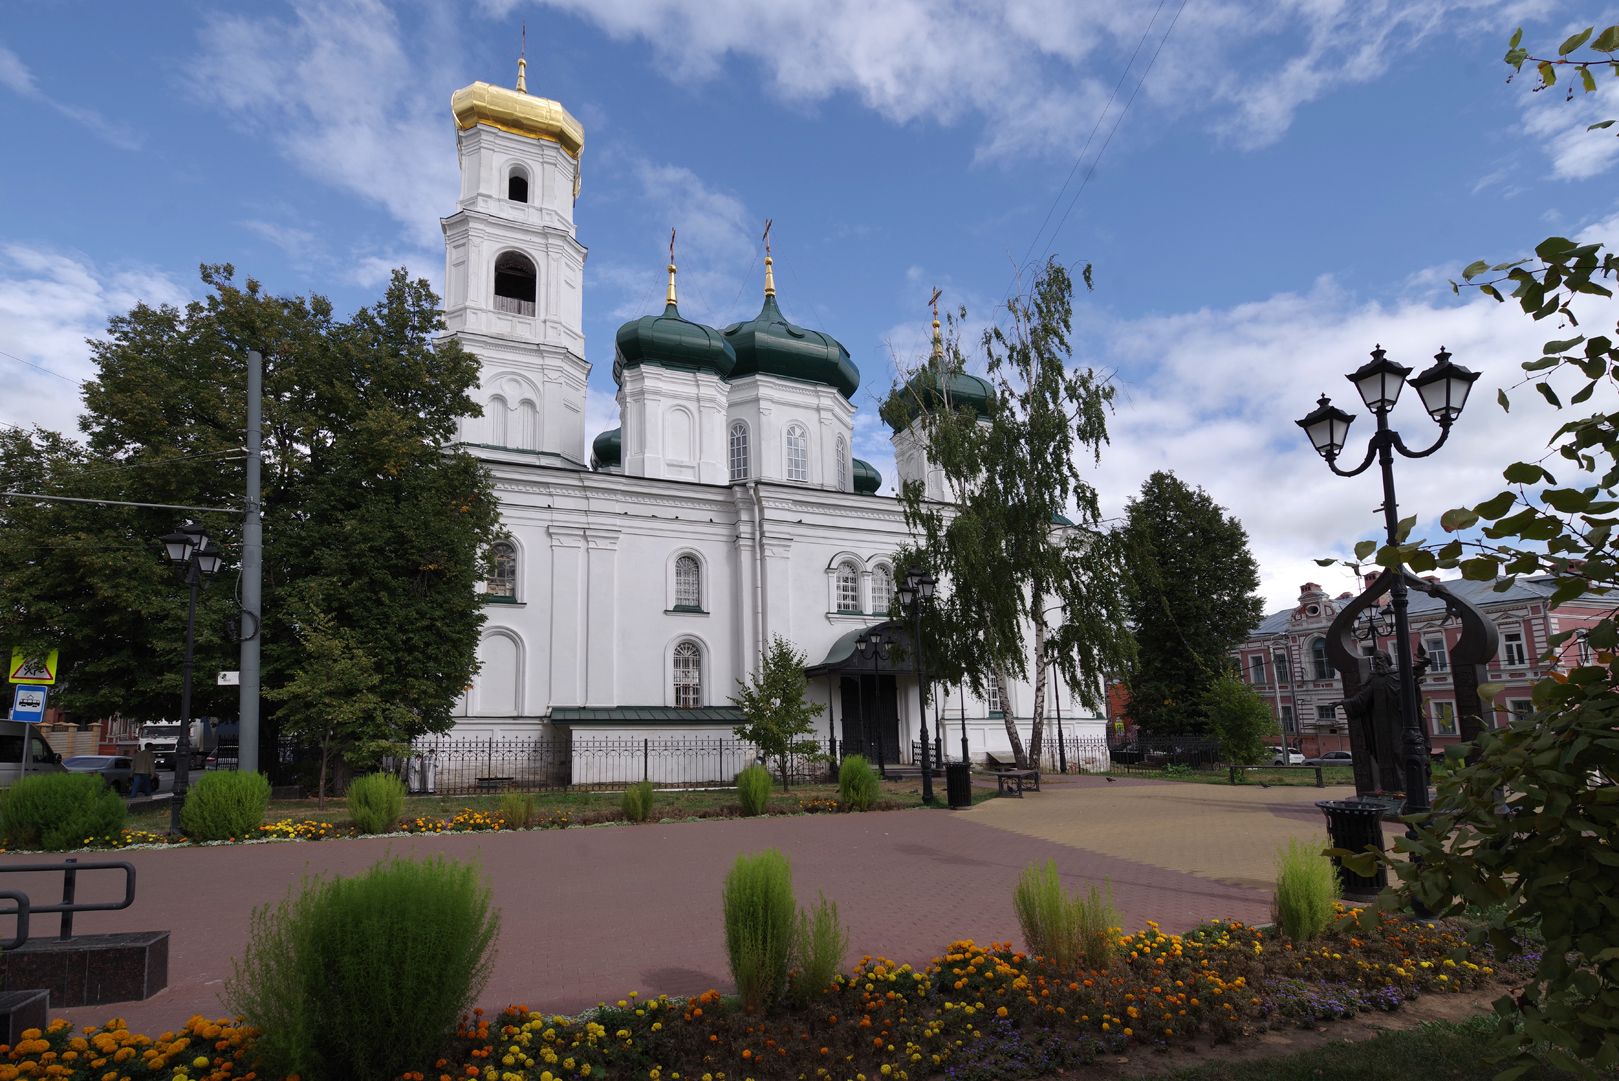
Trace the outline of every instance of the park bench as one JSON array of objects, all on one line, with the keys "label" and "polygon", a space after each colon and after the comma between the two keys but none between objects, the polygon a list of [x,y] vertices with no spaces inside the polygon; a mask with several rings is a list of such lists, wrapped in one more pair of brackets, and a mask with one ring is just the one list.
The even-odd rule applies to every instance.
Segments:
[{"label": "park bench", "polygon": [[1032,791],[1040,792],[1040,774],[1038,770],[1002,769],[993,773],[998,778],[998,795],[1014,794],[1021,799],[1027,782]]},{"label": "park bench", "polygon": [[515,783],[515,777],[505,776],[503,777],[480,777],[475,779],[475,786],[478,792],[500,792],[511,788]]},{"label": "park bench", "polygon": [[1325,788],[1322,766],[1300,765],[1240,766],[1232,765],[1230,769],[1230,784],[1236,784],[1239,770],[1309,770],[1314,771],[1316,779],[1316,787]]}]

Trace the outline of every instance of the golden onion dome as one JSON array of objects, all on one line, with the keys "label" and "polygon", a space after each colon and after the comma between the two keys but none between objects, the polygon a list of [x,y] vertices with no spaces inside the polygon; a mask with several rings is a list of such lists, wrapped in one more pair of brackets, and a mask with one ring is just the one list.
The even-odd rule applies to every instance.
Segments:
[{"label": "golden onion dome", "polygon": [[451,105],[458,129],[465,130],[481,124],[526,137],[546,139],[557,143],[576,159],[582,151],[584,136],[582,125],[558,102],[479,81],[453,93]]}]

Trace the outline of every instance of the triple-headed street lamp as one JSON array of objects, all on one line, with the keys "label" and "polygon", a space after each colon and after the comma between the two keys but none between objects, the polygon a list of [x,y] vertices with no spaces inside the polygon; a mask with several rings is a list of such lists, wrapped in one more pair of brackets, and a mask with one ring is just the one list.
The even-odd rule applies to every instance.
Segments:
[{"label": "triple-headed street lamp", "polygon": [[903,606],[909,610],[913,620],[913,642],[914,664],[917,675],[921,748],[922,800],[926,805],[933,802],[929,740],[926,721],[927,686],[921,646],[921,621],[924,605],[932,600],[938,580],[913,566],[908,572],[903,582],[896,591]]},{"label": "triple-headed street lamp", "polygon": [[187,620],[180,711],[180,730],[177,742],[171,813],[170,835],[177,836],[181,833],[181,813],[188,786],[191,755],[190,727],[191,715],[191,693],[197,600],[200,587],[204,589],[222,564],[222,552],[212,544],[201,524],[189,520],[178,531],[162,537],[164,560],[178,571],[189,588],[189,603]]},{"label": "triple-headed street lamp", "polygon": [[[1409,458],[1427,457],[1443,446],[1479,374],[1453,363],[1442,347],[1433,365],[1411,381],[1430,417],[1442,427],[1438,441],[1422,452],[1406,448],[1398,432],[1389,429],[1387,420],[1412,369],[1387,359],[1380,345],[1371,354],[1372,360],[1346,377],[1355,385],[1367,408],[1375,415],[1377,427],[1368,444],[1365,460],[1352,470],[1341,470],[1335,462],[1344,445],[1353,416],[1331,405],[1330,399],[1323,394],[1316,410],[1297,422],[1335,474],[1350,478],[1367,470],[1375,457],[1380,464],[1384,495],[1383,507],[1388,545],[1400,544],[1399,519],[1392,469],[1394,450]],[[1395,577],[1391,592],[1397,665],[1400,676],[1400,704],[1406,797],[1405,814],[1418,814],[1430,810],[1427,782],[1428,743],[1419,718],[1409,630],[1407,588],[1402,574]]]},{"label": "triple-headed street lamp", "polygon": [[879,773],[886,781],[886,769],[883,760],[880,731],[877,725],[873,724],[871,714],[875,713],[880,699],[879,688],[879,670],[882,660],[886,658],[887,637],[878,629],[874,628],[856,636],[855,644],[860,657],[870,656],[873,661],[872,711],[867,713],[863,674],[861,678],[861,690],[860,699],[862,726],[862,748],[869,760],[872,754],[872,739],[876,736],[876,756]]}]

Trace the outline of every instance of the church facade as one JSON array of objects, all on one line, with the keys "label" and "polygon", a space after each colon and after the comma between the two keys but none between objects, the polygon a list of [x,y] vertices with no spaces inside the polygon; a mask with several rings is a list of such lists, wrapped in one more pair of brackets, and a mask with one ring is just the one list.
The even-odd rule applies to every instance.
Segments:
[{"label": "church facade", "polygon": [[[457,439],[493,473],[507,537],[494,548],[478,674],[458,708],[456,737],[729,737],[739,717],[729,701],[773,637],[781,634],[807,655],[810,699],[828,706],[816,734],[857,742],[878,737],[885,758],[909,761],[918,726],[918,680],[904,662],[859,655],[854,638],[875,625],[904,638],[887,616],[900,568],[890,556],[909,537],[896,499],[879,496],[877,471],[852,455],[859,368],[837,339],[790,322],[776,294],[770,257],[758,316],[719,330],[682,317],[673,263],[664,307],[618,329],[613,368],[621,425],[601,434],[583,430],[588,376],[582,321],[584,249],[573,216],[585,132],[561,104],[525,94],[521,75],[516,91],[477,82],[453,95],[462,181],[456,212],[441,220],[446,242],[445,313],[448,334],[482,361],[481,418],[463,418]],[[928,729],[941,717],[952,756],[965,727],[974,757],[1010,755],[1004,716],[1030,716],[1032,687],[1017,683],[993,689],[989,702],[945,687]],[[925,452],[909,429],[895,435],[902,474],[928,479]],[[1065,720],[1081,735],[1101,735],[1101,724],[1055,688]]]}]

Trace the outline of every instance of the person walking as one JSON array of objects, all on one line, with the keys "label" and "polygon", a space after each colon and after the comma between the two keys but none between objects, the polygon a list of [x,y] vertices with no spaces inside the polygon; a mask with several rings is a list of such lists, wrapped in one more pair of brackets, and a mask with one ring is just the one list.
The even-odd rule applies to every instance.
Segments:
[{"label": "person walking", "polygon": [[156,761],[153,743],[147,743],[133,757],[131,768],[132,779],[131,798],[155,795],[157,787],[156,770]]}]

